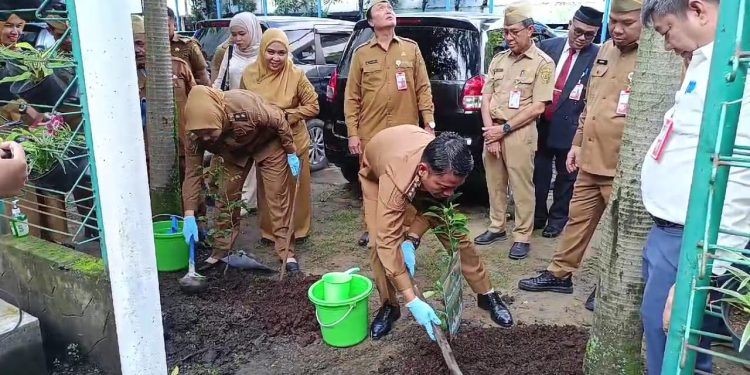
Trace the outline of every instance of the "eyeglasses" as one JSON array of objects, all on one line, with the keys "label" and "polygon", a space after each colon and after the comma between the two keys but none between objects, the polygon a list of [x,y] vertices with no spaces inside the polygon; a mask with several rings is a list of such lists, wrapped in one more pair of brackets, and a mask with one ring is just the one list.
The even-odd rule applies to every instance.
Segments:
[{"label": "eyeglasses", "polygon": [[516,29],[518,30],[513,30],[508,28],[504,28],[503,31],[503,35],[507,37],[508,36],[512,36],[515,38],[519,37],[519,35],[522,31],[526,30],[526,28]]},{"label": "eyeglasses", "polygon": [[580,38],[578,37],[585,36],[583,37],[587,40],[595,39],[597,32],[593,31],[588,31],[588,32],[581,29],[575,28],[573,28],[572,30],[575,38]]}]

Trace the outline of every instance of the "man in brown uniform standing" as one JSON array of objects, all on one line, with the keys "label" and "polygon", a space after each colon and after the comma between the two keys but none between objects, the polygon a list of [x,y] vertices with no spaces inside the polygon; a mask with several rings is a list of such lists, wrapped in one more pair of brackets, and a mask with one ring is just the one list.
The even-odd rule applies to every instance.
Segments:
[{"label": "man in brown uniform standing", "polygon": [[210,86],[211,83],[207,69],[207,63],[199,45],[198,41],[191,37],[183,37],[176,33],[177,23],[177,19],[173,10],[168,7],[168,25],[171,55],[179,58],[183,60],[188,64],[197,84],[202,85]]},{"label": "man in brown uniform standing", "polygon": [[490,64],[488,71],[488,79],[483,90],[481,113],[484,127],[485,148],[483,157],[490,200],[490,212],[491,224],[487,230],[474,240],[477,245],[487,245],[506,238],[506,218],[508,183],[510,182],[516,208],[515,218],[514,241],[509,253],[510,259],[525,259],[530,249],[529,241],[532,232],[535,206],[535,194],[533,181],[534,158],[537,145],[536,119],[545,111],[545,105],[553,99],[555,65],[552,59],[534,45],[532,38],[535,26],[526,5],[512,4],[505,9],[504,33],[509,49],[496,55]]},{"label": "man in brown uniform standing", "polygon": [[[641,0],[612,0],[609,28],[612,38],[601,47],[592,69],[588,90],[586,107],[581,115],[578,129],[567,159],[567,167],[570,172],[579,170],[570,206],[570,218],[563,232],[562,239],[547,269],[536,277],[519,280],[519,288],[528,291],[549,291],[569,294],[573,292],[571,274],[579,268],[582,258],[608,202],[618,161],[622,135],[626,121],[632,76],[636,63],[638,43],[642,27],[640,19]],[[587,300],[586,308],[593,310],[595,290]]]},{"label": "man in brown uniform standing", "polygon": [[[175,104],[177,108],[178,140],[178,154],[180,157],[180,175],[184,176],[184,162],[185,126],[184,115],[185,107],[190,90],[196,85],[193,75],[187,63],[182,59],[175,57],[171,57],[172,66]],[[146,35],[142,17],[133,14],[132,21],[134,43],[134,47],[136,58],[138,83],[141,100],[147,100],[146,95],[146,84],[148,75],[145,69],[146,59]]]},{"label": "man in brown uniform standing", "polygon": [[[349,151],[355,155],[361,155],[367,144],[379,131],[394,126],[404,124],[419,124],[420,114],[425,128],[430,132],[435,131],[434,112],[429,78],[424,60],[415,41],[395,36],[396,16],[392,6],[387,0],[374,0],[366,12],[367,19],[376,34],[371,40],[357,48],[353,55],[345,93],[344,109],[349,141]],[[365,246],[368,242],[369,236],[366,231],[359,240],[359,246]]]},{"label": "man in brown uniform standing", "polygon": [[[402,293],[407,306],[414,317],[428,332],[433,338],[431,322],[437,320],[431,307],[416,297],[408,271],[413,277],[415,265],[414,251],[419,244],[421,235],[440,224],[435,219],[422,215],[428,207],[416,207],[412,205],[426,198],[444,200],[451,197],[473,169],[473,159],[469,148],[464,139],[453,133],[444,133],[437,137],[427,131],[412,125],[400,125],[383,130],[374,137],[364,151],[359,177],[362,187],[367,228],[372,234],[371,264],[382,304],[371,326],[371,337],[376,340],[390,332],[394,321],[400,317],[400,310],[396,292]],[[478,306],[490,312],[491,319],[498,325],[509,328],[513,323],[512,316],[498,294],[491,287],[489,276],[470,239],[463,234],[459,246],[462,273],[473,291],[478,294]],[[408,233],[404,228],[408,209],[418,212]],[[451,242],[444,234],[437,237],[445,247]]]}]

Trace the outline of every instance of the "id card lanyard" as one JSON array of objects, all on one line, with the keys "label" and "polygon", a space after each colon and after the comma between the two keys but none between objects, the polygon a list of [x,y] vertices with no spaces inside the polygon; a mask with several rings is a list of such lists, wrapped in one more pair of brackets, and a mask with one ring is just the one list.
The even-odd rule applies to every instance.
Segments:
[{"label": "id card lanyard", "polygon": [[514,80],[514,89],[510,93],[508,105],[508,109],[520,109],[521,93],[518,86],[521,78],[525,77],[525,70],[522,70],[520,74],[520,78]]},{"label": "id card lanyard", "polygon": [[569,99],[577,101],[581,99],[581,97],[583,90],[583,86],[582,81],[584,77],[585,77],[589,70],[588,71],[588,67],[579,78],[578,82],[577,83],[571,91],[569,97]]},{"label": "id card lanyard", "polygon": [[632,72],[628,74],[628,85],[625,90],[621,90],[616,110],[616,114],[619,115],[627,116],[629,109],[629,99],[631,91],[633,74]]}]

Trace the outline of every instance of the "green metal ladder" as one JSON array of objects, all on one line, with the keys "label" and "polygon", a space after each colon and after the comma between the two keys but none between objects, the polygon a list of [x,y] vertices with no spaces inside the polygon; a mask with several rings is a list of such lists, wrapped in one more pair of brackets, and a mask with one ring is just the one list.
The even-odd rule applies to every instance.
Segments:
[{"label": "green metal ladder", "polygon": [[723,247],[719,249],[747,257],[739,262],[716,254],[718,233],[724,233],[750,237],[750,233],[727,232],[719,228],[730,168],[750,168],[750,147],[735,145],[737,127],[750,60],[750,0],[733,0],[720,2],[720,14],[710,71],[710,77],[703,116],[680,259],[670,326],[662,371],[662,375],[704,373],[694,369],[696,354],[700,352],[747,365],[750,363],[735,356],[704,349],[697,345],[702,335],[718,340],[731,341],[730,337],[700,330],[705,315],[721,316],[717,311],[706,304],[708,292],[705,288],[710,285],[711,269],[714,260],[726,260],[737,264],[750,265],[750,250]]}]

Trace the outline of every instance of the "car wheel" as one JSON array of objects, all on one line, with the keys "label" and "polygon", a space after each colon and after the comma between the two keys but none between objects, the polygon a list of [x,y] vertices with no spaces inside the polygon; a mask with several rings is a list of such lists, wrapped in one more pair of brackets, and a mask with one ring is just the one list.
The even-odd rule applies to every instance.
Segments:
[{"label": "car wheel", "polygon": [[309,156],[311,165],[310,167],[313,172],[326,168],[328,165],[328,161],[326,157],[323,131],[324,123],[318,119],[313,119],[307,122],[307,126],[311,141],[309,152]]}]

